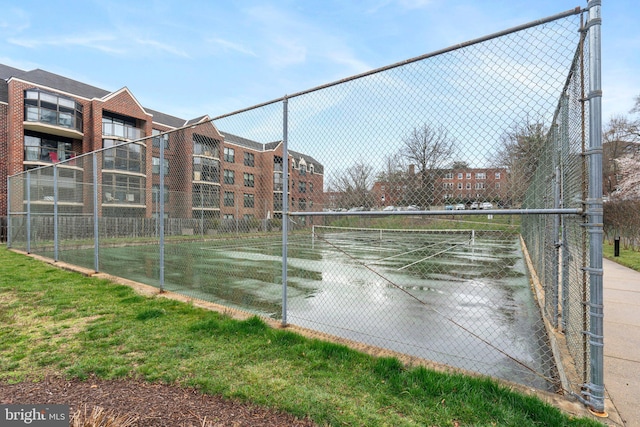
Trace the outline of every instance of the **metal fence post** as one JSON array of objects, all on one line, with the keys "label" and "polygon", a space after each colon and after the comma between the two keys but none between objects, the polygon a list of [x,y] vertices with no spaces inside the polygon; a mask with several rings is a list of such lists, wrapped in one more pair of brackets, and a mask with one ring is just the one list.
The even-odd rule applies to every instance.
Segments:
[{"label": "metal fence post", "polygon": [[93,214],[94,224],[94,268],[95,272],[99,272],[99,218],[98,211],[99,207],[98,202],[98,167],[97,156],[95,152],[92,155],[93,179],[93,206],[94,210]]},{"label": "metal fence post", "polygon": [[587,96],[589,104],[589,147],[587,152],[589,160],[589,192],[586,205],[587,209],[588,227],[590,251],[590,264],[588,269],[590,286],[589,316],[590,324],[589,331],[585,331],[589,338],[590,352],[590,382],[585,385],[583,394],[588,400],[590,409],[597,414],[604,414],[603,344],[603,272],[602,268],[603,222],[602,189],[602,122],[601,103],[602,99],[601,82],[601,0],[589,0],[588,5],[588,21],[586,25],[589,39],[589,92]]},{"label": "metal fence post", "polygon": [[53,194],[54,202],[54,210],[53,214],[54,222],[54,261],[58,262],[59,258],[59,249],[58,210],[58,175],[57,166],[55,163],[53,166],[53,176],[54,196]]},{"label": "metal fence post", "polygon": [[287,326],[287,283],[288,279],[287,275],[288,229],[288,202],[289,198],[288,183],[288,174],[289,170],[288,161],[288,99],[285,95],[283,99],[283,156],[283,178],[282,223],[282,325]]},{"label": "metal fence post", "polygon": [[161,139],[159,143],[160,149],[159,197],[159,212],[158,216],[159,226],[159,283],[161,292],[164,291],[164,279],[165,267],[164,263],[165,249],[165,243],[164,239],[165,235],[164,222],[165,203],[164,196],[164,164],[165,160],[164,155],[164,141]]},{"label": "metal fence post", "polygon": [[11,190],[11,177],[7,177],[7,226],[6,231],[7,235],[6,236],[7,248],[11,248],[12,244],[11,237],[12,233],[11,220],[11,203],[12,199]]},{"label": "metal fence post", "polygon": [[27,215],[26,238],[26,252],[29,253],[31,252],[31,197],[30,193],[31,187],[31,181],[30,174],[28,171],[26,174],[26,191],[27,211]]}]

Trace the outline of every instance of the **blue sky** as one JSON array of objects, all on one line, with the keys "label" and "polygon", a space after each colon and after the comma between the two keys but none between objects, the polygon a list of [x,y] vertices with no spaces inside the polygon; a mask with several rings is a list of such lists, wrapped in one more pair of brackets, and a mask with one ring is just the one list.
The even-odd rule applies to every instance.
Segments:
[{"label": "blue sky", "polygon": [[[410,0],[236,1],[204,0],[172,1],[8,0],[0,17],[0,63],[27,70],[40,68],[113,91],[127,86],[143,106],[184,118],[192,118],[206,114],[213,117],[450,46],[581,6],[586,7],[586,0],[501,1],[497,0]],[[603,0],[603,117],[605,124],[612,114],[627,114],[640,90],[640,8],[631,0]]]}]

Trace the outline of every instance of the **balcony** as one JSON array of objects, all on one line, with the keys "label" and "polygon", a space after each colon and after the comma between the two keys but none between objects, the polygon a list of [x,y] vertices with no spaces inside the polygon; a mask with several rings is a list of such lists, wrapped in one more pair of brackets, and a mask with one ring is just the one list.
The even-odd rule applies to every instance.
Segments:
[{"label": "balcony", "polygon": [[103,205],[125,205],[129,206],[134,205],[140,206],[145,204],[145,189],[125,188],[109,188],[103,190]]},{"label": "balcony", "polygon": [[114,122],[102,122],[102,136],[128,140],[136,140],[140,139],[145,136],[143,130],[133,126],[127,124]]},{"label": "balcony", "polygon": [[81,139],[83,135],[83,110],[82,105],[69,98],[37,89],[25,90],[24,107],[24,115],[25,119],[23,125],[24,129],[60,136],[76,139]]},{"label": "balcony", "polygon": [[65,166],[76,166],[75,162],[75,158],[77,154],[75,151],[63,150],[58,148],[43,146],[25,146],[24,161],[26,162],[43,163],[47,164],[60,163]]}]

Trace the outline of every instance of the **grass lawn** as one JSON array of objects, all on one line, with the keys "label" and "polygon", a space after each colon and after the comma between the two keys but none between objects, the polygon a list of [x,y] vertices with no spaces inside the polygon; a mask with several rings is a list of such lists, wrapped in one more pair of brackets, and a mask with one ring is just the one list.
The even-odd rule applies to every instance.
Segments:
[{"label": "grass lawn", "polygon": [[34,381],[50,375],[85,378],[93,374],[105,379],[131,377],[197,387],[206,393],[219,394],[281,409],[298,416],[308,416],[320,425],[412,426],[426,425],[521,426],[600,426],[593,420],[572,418],[535,397],[518,394],[491,380],[435,372],[421,367],[407,368],[393,358],[375,358],[338,345],[305,338],[287,331],[269,328],[258,317],[239,322],[220,314],[168,299],[143,297],[127,287],[65,271],[9,251],[2,245],[0,254],[0,382]]},{"label": "grass lawn", "polygon": [[621,247],[619,257],[614,257],[614,245],[609,243],[605,241],[603,248],[604,257],[625,266],[640,272],[640,251],[636,251],[632,249],[626,249]]}]

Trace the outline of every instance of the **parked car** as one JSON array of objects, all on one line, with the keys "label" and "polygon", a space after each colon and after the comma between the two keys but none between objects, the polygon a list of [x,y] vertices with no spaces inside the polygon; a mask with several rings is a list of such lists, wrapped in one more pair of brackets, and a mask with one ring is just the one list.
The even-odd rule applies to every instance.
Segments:
[{"label": "parked car", "polygon": [[445,210],[454,210],[454,206],[452,205],[445,205]]},{"label": "parked car", "polygon": [[407,206],[406,210],[409,211],[419,211],[420,209],[421,208],[415,205],[410,205],[408,206]]},{"label": "parked car", "polygon": [[480,206],[478,202],[473,202],[470,207],[470,209],[474,210],[475,209],[479,209],[479,205]]},{"label": "parked car", "polygon": [[456,204],[454,208],[454,210],[465,210],[466,208],[464,204],[460,203],[461,204]]},{"label": "parked car", "polygon": [[396,210],[395,206],[391,205],[389,205],[382,209],[384,211],[394,211]]},{"label": "parked car", "polygon": [[485,202],[481,203],[480,209],[493,209],[493,204],[489,202]]}]

